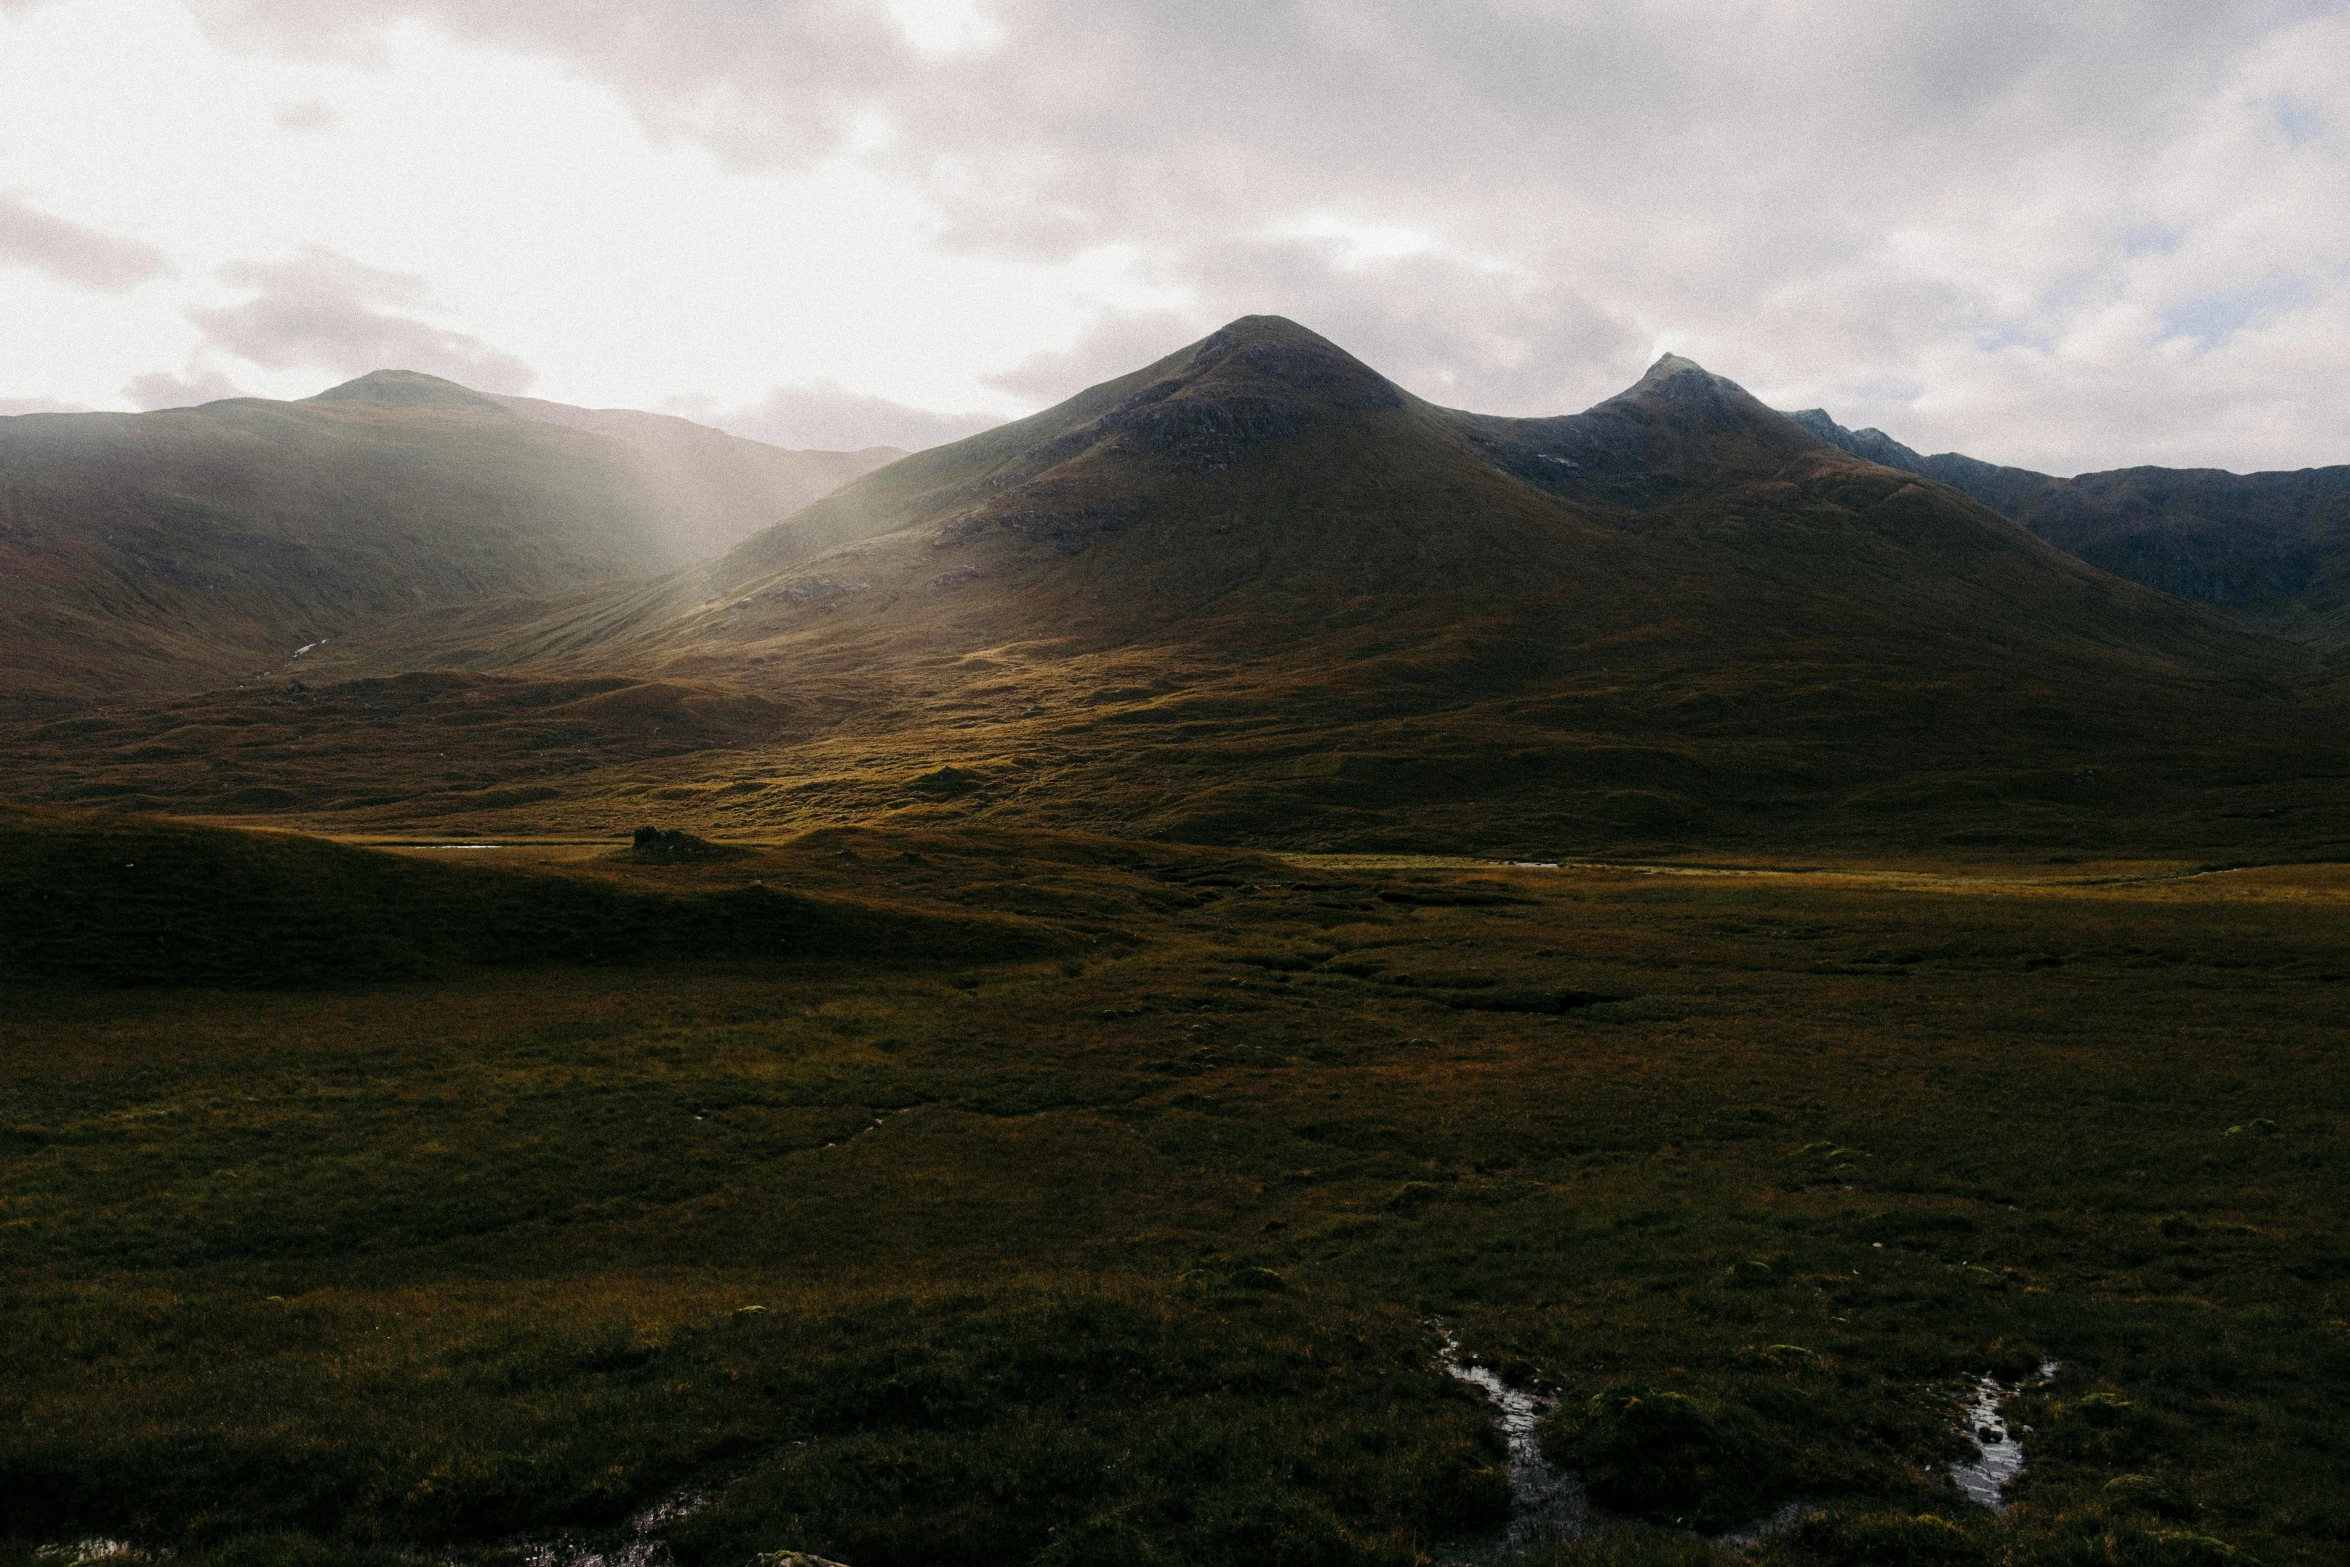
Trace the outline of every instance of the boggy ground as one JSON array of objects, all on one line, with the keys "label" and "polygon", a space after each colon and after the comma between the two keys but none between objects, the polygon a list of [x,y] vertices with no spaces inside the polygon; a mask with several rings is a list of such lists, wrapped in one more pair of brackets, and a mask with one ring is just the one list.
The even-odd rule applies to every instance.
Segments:
[{"label": "boggy ground", "polygon": [[[192,1564],[523,1560],[516,1542],[615,1523],[681,1489],[708,1503],[660,1531],[678,1562],[735,1567],[787,1546],[854,1564],[1409,1564],[1502,1521],[1509,1491],[1484,1403],[1435,1364],[1440,1338],[1560,1400],[1547,1440],[1617,1522],[1555,1553],[1570,1562],[1709,1561],[1719,1532],[1798,1500],[1830,1510],[1753,1549],[1767,1563],[2176,1563],[2350,1559],[2343,1059],[2350,870],[2312,866],[2191,876],[2125,865],[1972,875],[1660,874],[1606,867],[1524,870],[1416,860],[1305,862],[1041,834],[834,832],[706,859],[627,864],[606,843],[404,854],[467,862],[429,884],[549,891],[545,905],[703,908],[756,880],[825,908],[887,908],[867,950],[667,948],[558,963],[526,941],[419,981],[257,972],[275,989],[172,989],[103,965],[12,983],[0,1013],[0,1342],[0,1562],[99,1536]],[[2029,1462],[2003,1518],[1966,1504],[1946,1479],[1971,1378],[2023,1375],[2045,1358],[2064,1369],[2009,1405]],[[1038,941],[894,953],[895,933],[985,915]]]}]

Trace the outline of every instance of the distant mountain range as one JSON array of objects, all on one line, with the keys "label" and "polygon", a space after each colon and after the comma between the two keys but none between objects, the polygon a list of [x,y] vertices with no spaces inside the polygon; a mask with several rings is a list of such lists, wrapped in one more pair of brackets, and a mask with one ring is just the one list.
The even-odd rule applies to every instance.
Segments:
[{"label": "distant mountain range", "polygon": [[[1032,417],[877,468],[704,564],[600,583],[586,559],[563,582],[389,609],[305,658],[302,683],[143,704],[20,731],[6,742],[28,795],[388,830],[607,831],[650,817],[713,831],[768,831],[897,815],[1263,844],[1564,854],[1748,844],[1800,851],[2311,853],[2350,846],[2350,718],[2316,653],[2083,563],[1958,488],[1864,456],[1683,359],[1666,357],[1628,391],[1576,416],[1509,420],[1428,405],[1296,323],[1255,316]],[[432,408],[510,442],[522,421]],[[613,523],[556,537],[651,539]]]},{"label": "distant mountain range", "polygon": [[0,419],[0,705],[37,708],[132,693],[201,690],[284,670],[296,649],[337,638],[379,617],[504,595],[559,590],[671,569],[718,553],[844,481],[901,454],[886,447],[858,453],[786,451],[664,416],[487,397],[430,375],[382,370],[297,403],[243,398],[148,414],[37,414]]},{"label": "distant mountain range", "polygon": [[1954,452],[1925,457],[1877,429],[1847,430],[1823,410],[1811,409],[1790,416],[1817,436],[1873,462],[1931,478],[1969,494],[2061,548],[2120,577],[2211,606],[2247,626],[2336,651],[2350,649],[2350,465],[2241,475],[2218,470],[2141,467],[2062,478],[1986,463]]}]

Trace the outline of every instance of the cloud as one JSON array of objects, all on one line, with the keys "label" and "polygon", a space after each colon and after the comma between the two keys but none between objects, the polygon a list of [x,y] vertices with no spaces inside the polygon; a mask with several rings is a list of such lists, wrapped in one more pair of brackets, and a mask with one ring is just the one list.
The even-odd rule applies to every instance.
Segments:
[{"label": "cloud", "polygon": [[[2350,301],[2350,16],[2340,4],[2254,0],[1761,1],[1733,7],[1636,0],[1605,6],[1467,0],[990,0],[925,43],[893,0],[192,0],[214,37],[245,47],[363,59],[405,21],[561,64],[612,89],[657,136],[696,140],[742,169],[851,162],[926,199],[940,248],[1046,270],[1114,252],[1160,305],[1100,315],[1088,335],[995,376],[996,388],[1049,397],[1075,377],[1134,367],[1113,357],[1254,309],[1297,315],[1428,397],[1499,412],[1558,412],[1614,390],[1662,346],[1680,349],[1787,405],[1828,404],[1849,421],[1901,426],[2009,460],[2341,460],[2350,394],[2339,377],[2299,380],[2311,359],[2350,352],[2338,323]],[[2156,386],[2174,411],[2149,425],[2143,403]]]},{"label": "cloud", "polygon": [[437,327],[404,312],[430,308],[432,301],[422,278],[368,266],[320,246],[309,246],[290,262],[237,262],[219,272],[223,282],[256,291],[252,299],[227,308],[192,308],[187,315],[205,335],[206,345],[269,370],[319,369],[350,377],[381,368],[411,369],[439,375],[485,392],[519,393],[536,379],[531,367],[473,336]]},{"label": "cloud", "polygon": [[2249,325],[2303,308],[2312,303],[2313,295],[2307,285],[2296,282],[2265,282],[2217,296],[2185,300],[2163,311],[2157,333],[2158,341],[2187,340],[2202,353],[2221,345]]},{"label": "cloud", "polygon": [[117,295],[172,273],[164,253],[143,242],[105,233],[37,210],[15,194],[0,194],[0,264],[34,269],[68,285]]},{"label": "cloud", "polygon": [[151,372],[134,377],[122,390],[122,395],[137,408],[144,411],[194,406],[213,401],[246,395],[217,369],[192,359],[183,373]]},{"label": "cloud", "polygon": [[[11,399],[0,399],[0,417],[11,417],[36,413],[79,412],[86,411],[76,405],[43,398],[15,398]],[[0,0],[0,9],[5,9],[4,0]]]},{"label": "cloud", "polygon": [[988,386],[1040,404],[1054,404],[1088,387],[1130,373],[1167,355],[1214,330],[1213,312],[1154,310],[1105,314],[1069,349],[1040,352],[1010,369],[984,378]]},{"label": "cloud", "polygon": [[1097,382],[1138,369],[1242,314],[1269,313],[1291,317],[1372,361],[1374,368],[1429,400],[1486,411],[1555,412],[1580,408],[1622,388],[1653,356],[1647,335],[1575,290],[1540,286],[1521,275],[1434,255],[1406,255],[1350,264],[1334,257],[1332,241],[1274,242],[1221,246],[1187,259],[1176,274],[1196,302],[1184,312],[1156,310],[1105,314],[1069,349],[1041,353],[985,381],[992,388],[1040,402],[1055,402]]},{"label": "cloud", "polygon": [[339,122],[339,115],[331,106],[321,100],[311,99],[282,105],[273,116],[274,123],[282,129],[298,132],[320,132],[333,129]]},{"label": "cloud", "polygon": [[703,402],[680,400],[671,403],[671,410],[733,434],[794,449],[857,450],[877,445],[917,450],[956,440],[1004,422],[1001,415],[927,410],[848,389],[828,380],[804,385],[775,387],[761,402],[732,411],[716,409]]},{"label": "cloud", "polygon": [[893,21],[887,5],[845,0],[660,0],[642,6],[628,0],[188,0],[208,35],[231,46],[268,48],[299,58],[373,63],[385,58],[385,36],[403,21],[419,18],[464,41],[559,60],[620,90],[647,126],[659,134],[700,138],[741,161],[803,166],[821,160],[853,134],[863,113],[921,64],[955,56],[932,45],[930,27]]},{"label": "cloud", "polygon": [[1649,336],[1639,325],[1570,283],[1557,281],[1538,251],[1532,268],[1503,267],[1433,252],[1350,261],[1340,240],[1224,245],[1194,258],[1183,273],[1191,289],[1222,319],[1255,307],[1292,315],[1343,344],[1359,344],[1378,357],[1378,368],[1418,394],[1442,403],[1498,413],[1549,413],[1574,410],[1622,389],[1654,356]]}]

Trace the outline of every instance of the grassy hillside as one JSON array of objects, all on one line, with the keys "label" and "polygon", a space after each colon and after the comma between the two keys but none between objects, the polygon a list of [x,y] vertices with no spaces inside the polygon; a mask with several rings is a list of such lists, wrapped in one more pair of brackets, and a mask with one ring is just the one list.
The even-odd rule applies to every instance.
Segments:
[{"label": "grassy hillside", "polygon": [[2109,571],[2203,603],[2245,624],[2338,652],[2350,651],[2350,466],[2285,473],[2238,474],[2145,468],[2083,475],[2017,499],[2012,514],[2033,532]]},{"label": "grassy hillside", "polygon": [[496,403],[529,419],[590,432],[619,443],[634,453],[634,476],[641,491],[661,498],[664,522],[684,559],[711,559],[855,478],[907,455],[895,447],[874,447],[853,451],[790,450],[734,436],[682,418],[622,409],[589,409],[529,397],[499,396]]},{"label": "grassy hillside", "polygon": [[[1668,360],[1627,395],[1565,420],[1490,420],[1417,403],[1328,343],[1287,322],[1252,320],[1034,418],[882,468],[659,591],[521,598],[428,615],[320,651],[314,683],[440,662],[499,672],[453,706],[378,684],[111,712],[16,735],[26,792],[212,813],[278,808],[303,821],[567,831],[658,805],[682,822],[742,831],[872,819],[985,820],[1253,845],[1446,848],[1546,856],[1767,844],[1808,853],[1932,848],[2029,857],[2140,847],[2217,860],[2344,853],[2350,740],[2339,705],[2316,701],[2309,655],[2088,567],[1957,492],[1845,454],[1697,367]],[[584,725],[534,694],[619,677],[740,721]]]},{"label": "grassy hillside", "polygon": [[[1051,954],[1071,945],[1063,933],[1000,918],[953,917],[840,898],[818,898],[732,876],[722,890],[668,891],[576,876],[478,871],[287,835],[238,833],[129,817],[0,807],[0,982],[72,981],[112,986],[185,985],[250,988],[444,977],[469,968],[567,964],[667,965],[729,959],[778,964],[851,955],[892,968],[997,961]],[[733,856],[695,839],[671,853],[606,849],[626,860],[681,866]]]},{"label": "grassy hillside", "polygon": [[619,437],[523,417],[492,400],[432,377],[383,371],[303,403],[240,399],[149,414],[42,414],[0,420],[0,703],[20,711],[136,692],[190,691],[287,673],[296,648],[344,637],[384,617],[500,595],[560,589],[671,570],[797,506],[833,469],[710,431],[704,441],[669,428]]},{"label": "grassy hillside", "polygon": [[[343,917],[380,875],[463,926],[519,883],[675,908],[763,881],[823,906],[889,907],[952,925],[998,915],[1092,939],[1056,961],[913,969],[740,954],[257,990],[13,982],[0,1009],[0,1342],[0,1562],[105,1538],[193,1566],[488,1564],[666,1548],[683,1567],[745,1567],[768,1551],[805,1550],[858,1567],[1393,1566],[1499,1552],[1510,1487],[1487,1403],[1438,1366],[1443,1340],[1546,1405],[1545,1441],[1611,1528],[1531,1563],[1717,1565],[1709,1534],[1797,1504],[1827,1511],[1748,1556],[1761,1567],[2073,1567],[2085,1563],[2341,1562],[2350,1534],[2344,1400],[2343,877],[2338,868],[2200,876],[2114,863],[1995,878],[1916,866],[1872,873],[1536,871],[1405,858],[1308,863],[1031,832],[828,832],[671,865],[558,846],[456,869],[131,825],[241,900],[263,874]],[[2047,1360],[2061,1369],[2006,1407],[2026,1461],[2003,1516],[1964,1500],[1949,1479],[1978,1377],[2025,1381]],[[66,887],[98,882],[94,856],[59,865]],[[52,836],[110,829],[19,819]]]},{"label": "grassy hillside", "polygon": [[1877,431],[1847,431],[1818,409],[1796,417],[1817,434],[1870,459],[1930,477],[1972,495],[2051,542],[2110,573],[2206,605],[2244,625],[2340,654],[2350,648],[2350,466],[2248,474],[2149,467],[2083,474],[2069,480],[1990,464],[1955,453],[1924,456]]}]

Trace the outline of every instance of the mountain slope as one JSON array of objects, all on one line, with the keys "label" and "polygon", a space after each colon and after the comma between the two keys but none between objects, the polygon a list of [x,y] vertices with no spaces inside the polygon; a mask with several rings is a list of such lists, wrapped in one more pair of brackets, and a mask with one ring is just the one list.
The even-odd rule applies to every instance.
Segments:
[{"label": "mountain slope", "polygon": [[528,418],[456,384],[408,372],[379,372],[300,403],[239,399],[149,414],[38,414],[0,420],[0,702],[36,706],[131,692],[200,689],[283,668],[293,651],[390,615],[499,595],[558,589],[670,570],[708,553],[716,540],[773,522],[833,469],[710,431],[708,441],[669,429],[621,438]]},{"label": "mountain slope", "polygon": [[1791,416],[1824,440],[1880,463],[1933,478],[1981,500],[2059,547],[2113,574],[2182,598],[2206,603],[2241,624],[2334,651],[2350,650],[2350,466],[2248,474],[2148,467],[2084,474],[2069,480],[1990,464],[1956,453],[1924,456],[1877,430],[1849,431],[1816,408]]},{"label": "mountain slope", "polygon": [[527,397],[498,396],[497,404],[528,419],[593,433],[619,443],[635,454],[633,474],[642,490],[662,497],[666,522],[682,553],[691,560],[712,558],[853,479],[907,455],[901,448],[879,446],[853,451],[792,450],[732,435],[679,417],[622,409],[592,409]]},{"label": "mountain slope", "polygon": [[[306,820],[508,831],[622,827],[652,811],[710,829],[765,829],[890,814],[1050,823],[1210,841],[1563,852],[1745,844],[1851,851],[1959,845],[1999,853],[2132,845],[2214,855],[2350,844],[2339,796],[2350,766],[2340,708],[2307,703],[2308,656],[2079,562],[1955,490],[1853,456],[1686,361],[1665,360],[1625,394],[1578,416],[1506,421],[1427,405],[1293,322],[1250,317],[1168,358],[1023,421],[880,468],[704,569],[629,592],[592,588],[421,613],[321,651],[313,682],[447,662],[498,673],[468,689],[464,712],[377,680],[362,704],[330,692],[251,694],[26,736],[27,771],[55,796],[194,810],[272,809]],[[631,683],[557,723],[544,691],[592,678]],[[320,739],[354,705],[369,713],[362,756]],[[205,736],[234,732],[235,768],[213,768]]]},{"label": "mountain slope", "polygon": [[[666,629],[666,656],[693,661],[821,622],[827,644],[863,624],[949,645],[1029,636],[1104,648],[1164,639],[1229,655],[1303,644],[1325,653],[1350,604],[1375,617],[1380,638],[1507,624],[1530,645],[1506,676],[1518,682],[1584,662],[1571,648],[1602,630],[1682,620],[1709,596],[1726,607],[1693,634],[1735,640],[1778,617],[1834,612],[1845,635],[1896,614],[1899,626],[1995,627],[2084,661],[2271,674],[2292,661],[2204,615],[2095,573],[1964,498],[1845,456],[1699,367],[1668,357],[1631,390],[1580,416],[1522,421],[1463,414],[1414,400],[1330,344],[1285,321],[1248,319],[1143,372],[1024,421],[877,471],[728,555],[710,574],[717,598]],[[811,539],[843,538],[828,555],[797,558]]]}]

